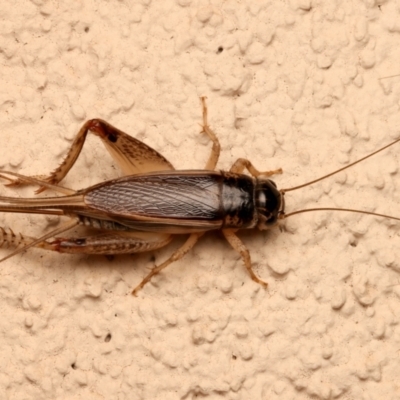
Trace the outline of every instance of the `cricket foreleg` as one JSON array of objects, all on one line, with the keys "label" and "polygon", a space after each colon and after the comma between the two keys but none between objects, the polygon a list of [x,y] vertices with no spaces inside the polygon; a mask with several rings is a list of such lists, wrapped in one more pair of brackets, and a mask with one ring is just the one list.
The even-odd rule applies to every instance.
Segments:
[{"label": "cricket foreleg", "polygon": [[240,254],[247,270],[251,277],[254,282],[261,284],[265,289],[268,285],[268,283],[264,281],[257,277],[252,269],[251,260],[250,254],[248,250],[241,240],[236,236],[234,231],[226,229],[222,231],[226,239],[232,247],[234,249]]},{"label": "cricket foreleg", "polygon": [[280,168],[276,170],[268,171],[258,171],[249,160],[241,158],[239,158],[232,166],[230,170],[230,172],[235,173],[239,173],[237,174],[243,173],[244,169],[248,170],[252,176],[256,177],[263,176],[268,177],[277,174],[282,174],[282,169]]},{"label": "cricket foreleg", "polygon": [[204,233],[192,233],[183,245],[175,252],[174,252],[172,256],[159,266],[154,267],[151,271],[142,281],[131,293],[136,296],[137,292],[147,283],[151,280],[151,278],[159,273],[165,268],[175,261],[181,259],[187,252],[191,250],[198,240]]},{"label": "cricket foreleg", "polygon": [[207,170],[214,170],[217,164],[219,158],[221,147],[218,139],[214,132],[210,128],[208,124],[208,120],[207,115],[208,115],[206,103],[205,101],[206,97],[201,97],[202,104],[203,110],[203,123],[202,125],[203,129],[202,133],[206,133],[213,143],[211,153],[204,169]]}]

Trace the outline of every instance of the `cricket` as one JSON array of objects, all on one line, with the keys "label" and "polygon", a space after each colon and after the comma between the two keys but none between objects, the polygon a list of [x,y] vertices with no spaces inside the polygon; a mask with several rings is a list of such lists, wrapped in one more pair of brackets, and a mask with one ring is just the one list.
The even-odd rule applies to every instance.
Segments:
[{"label": "cricket", "polygon": [[[86,122],[79,131],[62,163],[50,175],[28,176],[0,169],[0,178],[7,180],[6,187],[29,184],[38,186],[37,195],[47,189],[56,192],[58,196],[23,198],[0,196],[0,212],[52,215],[69,218],[67,222],[37,238],[15,233],[9,228],[0,228],[0,245],[16,249],[0,260],[4,261],[32,247],[64,253],[108,255],[129,254],[153,251],[168,245],[176,235],[188,235],[187,240],[164,262],[154,267],[132,291],[133,296],[157,274],[190,251],[203,234],[209,231],[219,230],[234,250],[238,252],[252,280],[267,288],[267,283],[258,277],[253,270],[249,251],[237,235],[238,230],[247,229],[266,230],[278,225],[279,221],[300,213],[320,211],[339,211],[359,213],[400,220],[396,217],[360,210],[345,208],[311,208],[285,213],[285,193],[306,187],[329,177],[355,165],[399,142],[400,138],[364,157],[322,177],[291,188],[279,189],[269,177],[282,173],[282,169],[261,172],[247,159],[239,158],[227,172],[215,170],[221,149],[217,136],[208,125],[206,98],[201,96],[203,121],[202,132],[208,136],[212,143],[211,153],[204,169],[192,170],[176,170],[171,163],[154,149],[100,119],[93,119]],[[106,181],[84,189],[76,191],[59,185],[76,161],[83,147],[88,132],[98,136],[123,172],[123,177]],[[68,237],[58,236],[80,225],[98,233],[79,237]],[[250,174],[243,174],[246,169]]]}]

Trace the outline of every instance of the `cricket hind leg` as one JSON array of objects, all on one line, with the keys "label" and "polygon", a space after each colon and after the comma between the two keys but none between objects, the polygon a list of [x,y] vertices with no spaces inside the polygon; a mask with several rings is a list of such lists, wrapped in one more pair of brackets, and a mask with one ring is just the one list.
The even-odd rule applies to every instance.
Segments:
[{"label": "cricket hind leg", "polygon": [[[15,233],[11,228],[5,227],[0,227],[0,248],[14,248],[19,249],[24,252],[28,247],[32,247],[39,248],[47,250],[55,250],[54,246],[48,241],[42,241],[32,245],[33,242],[37,242],[38,238],[33,237],[20,233]],[[10,256],[6,257],[9,258]]]},{"label": "cricket hind leg", "polygon": [[[30,177],[38,181],[42,181],[48,184],[55,185],[62,181],[77,160],[81,152],[89,132],[100,138],[107,149],[115,161],[126,175],[170,170],[174,170],[173,165],[163,156],[151,147],[127,134],[103,120],[99,119],[93,119],[85,122],[78,132],[66,156],[59,166],[48,175],[38,175]],[[218,139],[213,131],[209,128],[207,118],[207,109],[205,101],[205,97],[202,97],[203,115],[203,132],[207,134],[213,143],[212,150],[206,165],[205,169],[210,170],[214,170],[218,160],[220,152],[220,145]],[[9,181],[8,186],[13,186],[32,183],[32,180],[19,178],[15,179],[8,179]],[[41,185],[35,193],[38,194],[49,188],[47,186]]]},{"label": "cricket hind leg", "polygon": [[38,238],[33,238],[20,234],[15,235],[11,229],[7,229],[1,228],[0,247],[4,245],[8,247],[12,246],[17,247],[13,252],[4,257],[0,259],[0,263],[32,247],[44,248],[48,250],[52,250],[48,245],[47,239],[67,231],[75,227],[80,223],[78,218],[72,218],[70,221],[42,236]]},{"label": "cricket hind leg", "polygon": [[104,234],[84,237],[64,238],[56,238],[48,243],[49,249],[62,253],[79,254],[115,255],[122,254],[131,254],[155,250],[165,246],[172,240],[172,235],[168,234],[148,232],[118,231],[111,231]]},{"label": "cricket hind leg", "polygon": [[[65,177],[76,161],[82,149],[86,139],[87,134],[90,130],[92,124],[92,120],[85,123],[81,128],[75,138],[66,156],[59,166],[55,169],[48,175],[37,175],[31,177],[39,180],[46,182],[50,184],[57,184]],[[18,178],[10,181],[6,186],[15,186],[30,183],[30,182]],[[38,190],[34,191],[37,195],[47,189],[45,186],[40,186]]]},{"label": "cricket hind leg", "polygon": [[[75,138],[66,156],[59,166],[48,175],[40,175],[32,177],[47,183],[56,185],[64,178],[75,163],[79,156],[89,132],[99,137],[115,161],[126,175],[167,170],[174,170],[172,164],[156,151],[142,142],[121,131],[105,121],[98,119],[93,119],[86,122],[81,128]],[[14,179],[8,185],[10,186],[23,184],[28,182],[21,179]],[[40,193],[48,188],[42,185],[35,193]]]},{"label": "cricket hind leg", "polygon": [[[4,185],[7,186],[11,186],[19,184],[33,184],[41,186],[45,189],[50,189],[57,192],[61,193],[65,195],[73,195],[77,193],[77,191],[67,188],[63,187],[59,185],[51,184],[39,178],[41,176],[27,176],[13,172],[4,170],[0,170],[0,178],[4,179],[9,181],[10,183]],[[14,176],[18,179],[13,179],[6,175]]]},{"label": "cricket hind leg", "polygon": [[261,285],[267,289],[268,283],[264,281],[257,277],[252,268],[250,254],[248,250],[241,240],[236,236],[234,231],[227,229],[222,230],[222,231],[226,239],[231,246],[235,250],[240,254],[246,268],[252,280]]},{"label": "cricket hind leg", "polygon": [[[0,247],[10,248],[18,248],[23,247],[28,245],[36,239],[18,232],[16,235],[11,228],[6,228],[0,227]],[[40,247],[38,244],[34,247]]]},{"label": "cricket hind leg", "polygon": [[160,273],[164,269],[172,263],[182,258],[186,253],[190,251],[204,233],[192,233],[181,247],[173,253],[171,257],[169,258],[163,263],[158,266],[154,267],[151,271],[142,281],[132,292],[132,295],[136,296],[138,291],[144,287],[144,285],[150,281],[152,277]]},{"label": "cricket hind leg", "polygon": [[[121,254],[129,254],[152,251],[163,247],[170,243],[173,237],[172,235],[168,234],[148,232],[116,231],[112,231],[109,233],[88,237],[68,238],[56,238],[50,241],[45,241],[41,239],[31,238],[20,234],[19,236],[12,234],[8,241],[3,241],[10,244],[17,241],[11,236],[22,237],[19,241],[23,244],[28,243],[20,251],[24,250],[28,247],[32,247],[32,241],[35,242],[34,246],[48,250],[56,251],[61,253],[80,254],[114,255]],[[198,240],[205,233],[192,233],[183,245],[168,258],[165,262],[158,266],[154,267],[151,271],[132,292],[133,296],[148,283],[152,277],[156,275],[172,263],[182,258],[187,252],[191,250]]]},{"label": "cricket hind leg", "polygon": [[4,228],[0,227],[0,247],[12,247],[17,248],[14,252],[0,260],[3,261],[31,247],[35,247],[62,253],[77,254],[118,255],[116,254],[130,254],[150,251],[158,249],[167,245],[172,239],[172,235],[152,232],[111,231],[107,233],[93,236],[69,238],[57,237],[51,240],[47,240],[56,235],[70,229],[79,224],[79,220],[74,219],[70,223],[50,232],[44,236],[37,238],[24,235],[20,233],[16,234],[9,228]]}]

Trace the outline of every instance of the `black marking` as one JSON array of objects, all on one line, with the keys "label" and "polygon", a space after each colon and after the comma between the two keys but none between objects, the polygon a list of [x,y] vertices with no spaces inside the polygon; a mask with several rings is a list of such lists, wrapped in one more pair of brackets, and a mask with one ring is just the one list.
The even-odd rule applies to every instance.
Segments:
[{"label": "black marking", "polygon": [[117,136],[115,134],[111,133],[107,133],[107,138],[110,142],[115,143],[117,140]]}]

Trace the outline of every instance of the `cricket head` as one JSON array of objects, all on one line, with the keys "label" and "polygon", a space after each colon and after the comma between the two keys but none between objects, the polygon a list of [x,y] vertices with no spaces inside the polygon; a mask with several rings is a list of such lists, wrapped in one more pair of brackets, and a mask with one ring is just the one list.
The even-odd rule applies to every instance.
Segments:
[{"label": "cricket head", "polygon": [[256,207],[258,214],[258,220],[257,227],[261,230],[265,230],[276,224],[281,214],[284,214],[284,205],[283,196],[273,181],[268,179],[264,180],[257,180],[255,193]]}]

